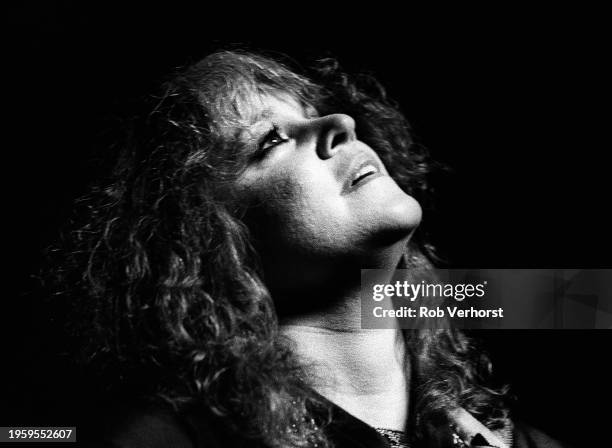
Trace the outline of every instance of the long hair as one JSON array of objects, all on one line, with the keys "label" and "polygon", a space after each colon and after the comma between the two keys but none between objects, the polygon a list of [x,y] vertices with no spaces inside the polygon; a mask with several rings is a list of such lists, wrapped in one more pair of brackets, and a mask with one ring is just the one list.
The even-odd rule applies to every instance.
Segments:
[{"label": "long hair", "polygon": [[[323,114],[342,112],[354,117],[359,138],[373,148],[402,189],[417,199],[427,211],[431,204],[430,174],[432,165],[426,150],[413,140],[409,125],[397,106],[387,99],[384,89],[371,77],[349,78],[332,59],[321,61],[306,77],[271,59],[246,52],[218,52],[174,75],[157,95],[150,96],[148,110],[131,122],[113,172],[78,201],[77,222],[61,248],[64,258],[56,272],[60,293],[73,310],[72,328],[86,344],[86,358],[113,377],[113,381],[171,404],[177,411],[196,405],[223,418],[229,428],[271,446],[327,446],[324,428],[327,420],[317,411],[325,406],[309,388],[308,378],[279,332],[272,299],[262,279],[256,253],[251,245],[248,230],[241,220],[230,186],[246,162],[240,143],[230,131],[245,121],[244,111],[261,94],[272,91],[284,91]],[[407,333],[406,337],[413,362],[416,412],[420,420],[430,420],[448,410],[462,405],[492,427],[506,418],[501,394],[485,385],[490,365],[463,334],[450,330]],[[432,252],[424,229],[418,229],[406,251],[412,259],[427,264]]]}]

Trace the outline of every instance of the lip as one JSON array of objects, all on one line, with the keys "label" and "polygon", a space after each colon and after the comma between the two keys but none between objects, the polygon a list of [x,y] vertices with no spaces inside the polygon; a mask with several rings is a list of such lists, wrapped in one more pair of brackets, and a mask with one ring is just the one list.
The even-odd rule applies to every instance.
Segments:
[{"label": "lip", "polygon": [[382,164],[377,158],[372,155],[367,154],[363,154],[354,158],[354,160],[350,163],[342,190],[343,195],[359,188],[372,180],[385,174]]}]

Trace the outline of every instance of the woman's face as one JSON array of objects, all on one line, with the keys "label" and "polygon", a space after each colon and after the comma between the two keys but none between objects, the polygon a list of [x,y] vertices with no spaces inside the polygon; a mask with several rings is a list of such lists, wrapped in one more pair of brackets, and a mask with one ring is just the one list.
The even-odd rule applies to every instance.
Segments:
[{"label": "woman's face", "polygon": [[350,260],[357,260],[361,263],[394,245],[400,245],[402,249],[421,218],[421,208],[415,199],[403,192],[391,177],[373,149],[357,139],[354,119],[346,115],[338,114],[319,116],[313,109],[304,107],[289,95],[271,94],[263,96],[262,106],[252,124],[242,132],[242,138],[251,152],[250,162],[239,178],[236,185],[241,201],[247,208],[245,219],[254,237],[265,267],[267,279],[279,277],[276,281],[294,282],[297,275],[303,281],[318,278],[317,272],[330,264]]}]

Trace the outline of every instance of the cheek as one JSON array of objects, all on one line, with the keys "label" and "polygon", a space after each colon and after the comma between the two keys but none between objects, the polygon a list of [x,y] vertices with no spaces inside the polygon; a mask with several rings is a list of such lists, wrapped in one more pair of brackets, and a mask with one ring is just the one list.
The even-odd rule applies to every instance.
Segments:
[{"label": "cheek", "polygon": [[287,169],[258,186],[256,190],[251,190],[252,196],[249,203],[256,205],[249,210],[248,226],[262,245],[261,250],[279,252],[328,252],[334,246],[342,243],[342,234],[338,234],[338,229],[346,227],[347,212],[346,205],[334,191],[338,188],[335,180],[314,170],[310,172],[305,170],[298,172]]}]

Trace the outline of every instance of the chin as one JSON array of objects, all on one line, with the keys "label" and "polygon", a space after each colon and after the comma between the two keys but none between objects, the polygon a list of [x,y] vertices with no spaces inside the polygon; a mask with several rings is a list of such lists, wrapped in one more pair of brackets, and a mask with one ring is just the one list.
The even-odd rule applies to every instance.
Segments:
[{"label": "chin", "polygon": [[412,233],[420,224],[422,217],[422,209],[419,203],[412,197],[404,194],[403,197],[397,199],[397,200],[386,203],[384,213],[385,216],[384,223],[390,227],[399,230],[403,230],[407,233]]},{"label": "chin", "polygon": [[365,244],[365,253],[370,253],[380,250],[385,251],[394,247],[399,248],[402,254],[406,245],[414,232],[418,227],[421,221],[422,213],[421,207],[416,200],[409,196],[404,196],[401,201],[390,203],[386,203],[384,208],[373,208],[370,212],[370,228],[368,240]]},{"label": "chin", "polygon": [[405,193],[395,182],[391,177],[383,176],[374,180],[364,187],[363,190],[367,198],[360,203],[361,213],[365,213],[366,219],[371,220],[374,227],[384,227],[406,232],[410,233],[420,224],[422,217],[422,210],[420,204],[411,196]]}]

